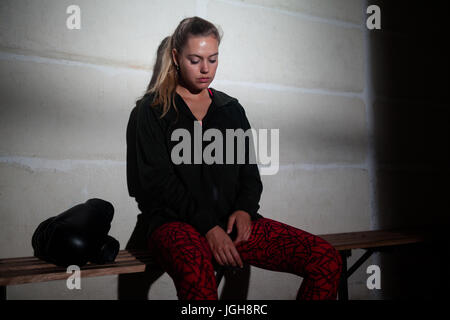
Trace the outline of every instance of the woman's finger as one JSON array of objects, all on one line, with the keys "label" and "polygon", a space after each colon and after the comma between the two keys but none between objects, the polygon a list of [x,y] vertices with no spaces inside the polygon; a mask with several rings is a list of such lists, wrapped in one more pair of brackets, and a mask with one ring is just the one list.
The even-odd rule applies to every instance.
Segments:
[{"label": "woman's finger", "polygon": [[237,216],[233,215],[229,217],[227,229],[227,234],[228,234],[232,231],[234,222],[235,222],[236,217]]},{"label": "woman's finger", "polygon": [[218,263],[223,266],[224,265],[223,261],[220,256],[220,253],[219,255],[216,251],[214,254],[214,256],[215,258]]},{"label": "woman's finger", "polygon": [[251,226],[249,226],[246,233],[245,234],[244,239],[245,237],[245,241],[248,241],[250,237],[252,229],[251,230]]},{"label": "woman's finger", "polygon": [[247,241],[249,238],[251,231],[251,226],[245,226],[247,227],[242,227],[238,228],[238,235],[235,241],[233,242],[236,244],[242,241]]},{"label": "woman's finger", "polygon": [[227,262],[228,260],[228,265],[235,266],[237,266],[237,262],[236,262],[231,250],[231,248],[225,251],[226,252]]},{"label": "woman's finger", "polygon": [[231,249],[231,253],[234,259],[235,263],[234,267],[235,266],[240,266],[241,268],[243,267],[243,263],[237,250],[234,246]]},{"label": "woman's finger", "polygon": [[225,264],[226,266],[230,265],[229,260],[228,262],[228,258],[225,252],[224,251],[220,251],[219,253],[222,261],[224,266]]}]

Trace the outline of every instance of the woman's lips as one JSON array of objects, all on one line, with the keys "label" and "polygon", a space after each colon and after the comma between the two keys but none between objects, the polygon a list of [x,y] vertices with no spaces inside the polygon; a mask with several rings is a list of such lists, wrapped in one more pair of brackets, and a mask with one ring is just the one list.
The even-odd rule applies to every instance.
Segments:
[{"label": "woman's lips", "polygon": [[199,78],[199,80],[198,78],[199,82],[209,82],[210,78]]}]

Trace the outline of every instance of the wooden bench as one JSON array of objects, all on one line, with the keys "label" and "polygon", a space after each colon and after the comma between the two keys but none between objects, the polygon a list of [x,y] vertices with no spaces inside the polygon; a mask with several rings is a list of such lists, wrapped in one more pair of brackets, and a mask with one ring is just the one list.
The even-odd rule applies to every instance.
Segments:
[{"label": "wooden bench", "polygon": [[[409,229],[396,229],[392,230],[380,230],[356,232],[329,234],[319,236],[334,246],[340,253],[343,264],[338,296],[340,300],[348,300],[348,278],[375,252],[395,248],[400,246],[424,243],[429,239],[429,234],[427,230]],[[348,269],[347,260],[351,255],[352,249],[363,249],[367,251]]]},{"label": "wooden bench", "polygon": [[[0,259],[0,276],[1,298],[6,300],[6,287],[10,285],[15,285],[28,283],[43,282],[55,280],[65,280],[72,275],[67,273],[67,268],[57,266],[53,264],[44,261],[35,257],[21,257],[17,258]],[[151,258],[148,252],[138,251],[121,250],[118,254],[114,263],[101,265],[88,263],[88,264],[79,269],[81,278],[86,277],[92,277],[121,274],[143,272],[147,264],[153,263]]]},{"label": "wooden bench", "polygon": [[[427,238],[423,232],[402,230],[380,230],[376,231],[367,231],[318,235],[331,244],[340,252],[343,262],[343,269],[339,291],[339,300],[348,300],[348,290],[347,281],[351,274],[370,257],[373,252],[378,251],[384,248],[423,242]],[[59,267],[41,260],[35,257],[22,257],[20,258],[14,258],[0,259],[0,293],[1,299],[6,299],[6,290],[7,286],[29,283],[50,281],[55,280],[64,280],[71,276],[64,267]],[[121,250],[118,255],[114,263],[101,265],[89,263],[81,268],[80,273],[81,278],[86,277],[92,277],[144,272],[146,265],[155,264],[148,252],[144,251]],[[353,249],[363,249],[367,250],[361,258],[349,269],[347,267],[347,258],[350,256]],[[226,268],[218,268],[216,274],[217,285],[219,285]]]}]

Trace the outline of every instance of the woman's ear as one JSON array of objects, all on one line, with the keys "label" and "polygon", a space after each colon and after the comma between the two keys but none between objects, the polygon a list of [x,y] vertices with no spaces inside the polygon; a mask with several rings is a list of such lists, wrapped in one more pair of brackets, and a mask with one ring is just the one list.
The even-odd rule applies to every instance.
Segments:
[{"label": "woman's ear", "polygon": [[174,47],[172,50],[172,59],[175,65],[179,65],[178,60],[177,62],[178,58],[178,54],[176,49]]}]

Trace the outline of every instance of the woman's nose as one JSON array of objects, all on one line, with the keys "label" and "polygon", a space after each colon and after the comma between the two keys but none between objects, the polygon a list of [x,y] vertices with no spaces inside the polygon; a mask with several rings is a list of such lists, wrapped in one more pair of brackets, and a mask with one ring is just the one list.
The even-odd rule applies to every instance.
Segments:
[{"label": "woman's nose", "polygon": [[209,70],[208,66],[208,62],[206,61],[204,61],[201,66],[201,72],[203,73],[207,73]]}]

